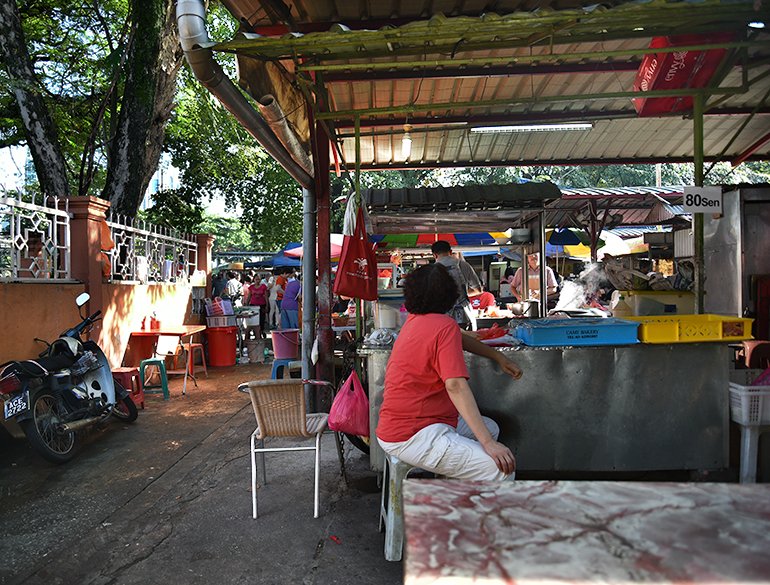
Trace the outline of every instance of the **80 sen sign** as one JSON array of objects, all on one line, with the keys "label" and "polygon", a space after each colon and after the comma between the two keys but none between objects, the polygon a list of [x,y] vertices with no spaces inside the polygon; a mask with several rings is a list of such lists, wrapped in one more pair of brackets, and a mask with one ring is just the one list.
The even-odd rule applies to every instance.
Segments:
[{"label": "80 sen sign", "polygon": [[713,213],[718,214],[722,212],[722,191],[721,187],[685,187],[683,195],[683,207],[685,212],[694,213]]}]

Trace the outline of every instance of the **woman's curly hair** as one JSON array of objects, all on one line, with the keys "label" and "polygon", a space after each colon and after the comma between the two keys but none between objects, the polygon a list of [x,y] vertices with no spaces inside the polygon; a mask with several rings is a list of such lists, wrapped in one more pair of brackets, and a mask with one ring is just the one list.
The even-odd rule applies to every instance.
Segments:
[{"label": "woman's curly hair", "polygon": [[459,295],[457,284],[446,268],[442,264],[434,263],[416,269],[406,277],[404,285],[405,307],[410,314],[446,313],[454,307]]}]

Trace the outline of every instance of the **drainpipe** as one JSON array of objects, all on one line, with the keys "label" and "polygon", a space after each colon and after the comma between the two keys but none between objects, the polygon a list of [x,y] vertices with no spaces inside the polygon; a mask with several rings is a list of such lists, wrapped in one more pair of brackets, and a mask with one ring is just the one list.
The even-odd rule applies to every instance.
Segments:
[{"label": "drainpipe", "polygon": [[300,167],[312,176],[314,172],[312,162],[310,158],[303,148],[298,137],[288,123],[285,115],[281,107],[272,95],[268,94],[258,100],[258,108],[263,117],[273,132],[289,153]]},{"label": "drainpipe", "polygon": [[[303,188],[303,247],[302,270],[302,342],[301,351],[302,369],[301,373],[303,380],[312,379],[314,375],[311,356],[315,335],[316,299],[316,204],[315,193],[311,190]],[[316,401],[314,395],[315,388],[307,385],[305,389],[306,402],[309,407],[309,412],[316,412]]]},{"label": "drainpipe", "polygon": [[207,47],[212,44],[206,30],[205,8],[202,0],[180,0],[177,4],[177,22],[181,46],[192,70],[203,86],[207,88],[277,162],[305,189],[311,189],[315,186],[313,177],[297,163],[273,133],[268,125],[255,110],[236,86],[225,74],[221,67],[213,58],[212,51]]}]

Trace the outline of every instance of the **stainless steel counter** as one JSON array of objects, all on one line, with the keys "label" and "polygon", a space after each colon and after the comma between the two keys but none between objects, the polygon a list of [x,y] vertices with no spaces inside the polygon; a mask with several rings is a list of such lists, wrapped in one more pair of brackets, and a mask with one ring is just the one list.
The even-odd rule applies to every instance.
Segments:
[{"label": "stainless steel counter", "polygon": [[[495,419],[501,427],[500,440],[515,452],[519,470],[580,472],[591,471],[699,470],[722,469],[728,466],[729,403],[728,398],[728,347],[721,343],[545,348],[505,349],[524,371],[523,377],[516,381],[501,373],[495,364],[484,358],[466,353],[471,385],[482,413]],[[374,435],[383,393],[385,369],[390,353],[390,348],[362,348],[359,353],[366,358],[369,384],[371,443],[370,463],[373,470],[382,470],[383,457]]]}]

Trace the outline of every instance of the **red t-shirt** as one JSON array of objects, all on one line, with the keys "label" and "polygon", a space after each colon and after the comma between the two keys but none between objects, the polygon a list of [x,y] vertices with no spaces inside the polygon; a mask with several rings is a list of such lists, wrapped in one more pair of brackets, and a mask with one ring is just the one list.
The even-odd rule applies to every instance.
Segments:
[{"label": "red t-shirt", "polygon": [[411,314],[399,333],[386,368],[384,397],[375,434],[385,442],[403,442],[430,424],[442,423],[457,426],[458,413],[445,388],[445,380],[452,378],[469,378],[463,354],[461,332],[455,320],[444,314]]},{"label": "red t-shirt", "polygon": [[495,298],[493,294],[489,292],[484,292],[480,294],[469,298],[472,308],[477,309],[484,309],[491,306],[495,305]]}]

